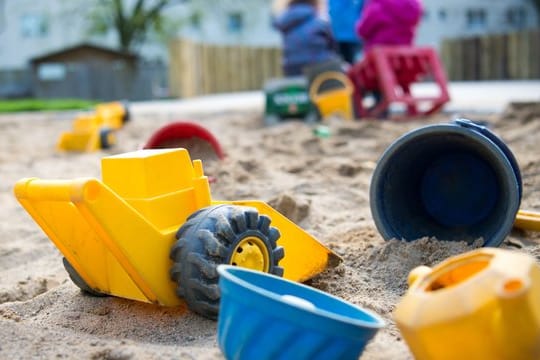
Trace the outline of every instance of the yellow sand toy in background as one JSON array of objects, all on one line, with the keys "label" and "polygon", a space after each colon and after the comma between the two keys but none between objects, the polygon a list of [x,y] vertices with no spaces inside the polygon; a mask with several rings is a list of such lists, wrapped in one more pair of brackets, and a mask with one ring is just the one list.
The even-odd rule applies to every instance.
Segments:
[{"label": "yellow sand toy in background", "polygon": [[524,230],[536,231],[540,231],[540,213],[526,210],[519,210],[516,216],[515,222],[514,223],[514,227]]},{"label": "yellow sand toy in background", "polygon": [[83,290],[97,295],[105,294],[168,306],[180,305],[182,297],[193,311],[211,318],[217,317],[219,303],[218,276],[216,268],[219,264],[231,264],[278,275],[294,281],[303,281],[340,262],[340,258],[303,230],[264,202],[258,201],[214,201],[211,197],[209,184],[200,160],[191,161],[188,151],[183,148],[142,150],[102,158],[102,180],[87,178],[68,180],[42,180],[34,178],[22,179],[15,186],[15,196],[65,257],[65,267],[75,284]]},{"label": "yellow sand toy in background", "polygon": [[89,152],[101,149],[107,149],[116,143],[116,139],[114,132],[122,127],[129,119],[129,113],[126,105],[121,102],[111,102],[97,105],[93,113],[78,116],[73,122],[71,131],[62,133],[57,142],[57,149],[65,151],[85,151]]},{"label": "yellow sand toy in background", "polygon": [[[354,114],[352,102],[353,86],[350,80],[345,74],[335,71],[326,71],[316,76],[309,88],[309,95],[311,100],[316,106],[319,111],[321,118],[324,119],[333,114],[337,114],[348,120],[354,120]],[[339,85],[325,90],[324,87],[334,83]]]},{"label": "yellow sand toy in background", "polygon": [[417,360],[425,359],[436,360],[441,359],[510,360],[540,359],[540,266],[532,256],[514,251],[491,248],[483,248],[447,259],[432,269],[424,266],[414,269],[409,276],[410,288],[397,306],[394,314],[397,325]]}]

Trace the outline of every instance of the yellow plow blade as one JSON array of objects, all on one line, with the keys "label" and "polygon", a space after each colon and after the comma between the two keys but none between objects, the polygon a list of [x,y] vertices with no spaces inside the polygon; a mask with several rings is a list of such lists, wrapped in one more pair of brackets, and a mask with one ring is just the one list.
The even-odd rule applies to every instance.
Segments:
[{"label": "yellow plow blade", "polygon": [[303,282],[317,275],[323,271],[328,267],[336,267],[342,260],[339,256],[325,246],[312,236],[283,215],[264,202],[255,200],[212,202],[215,204],[220,203],[224,203],[243,206],[250,206],[256,208],[260,213],[268,216],[271,220],[271,226],[276,227],[280,232],[281,236],[278,240],[278,245],[283,247],[285,252],[284,258],[280,261],[279,265],[284,268],[284,278],[294,281]]}]

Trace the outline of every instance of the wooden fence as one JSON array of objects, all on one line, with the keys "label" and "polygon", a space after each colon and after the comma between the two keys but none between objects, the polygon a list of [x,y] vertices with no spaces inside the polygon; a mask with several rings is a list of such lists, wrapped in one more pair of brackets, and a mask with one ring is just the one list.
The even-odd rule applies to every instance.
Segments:
[{"label": "wooden fence", "polygon": [[185,39],[176,39],[169,45],[170,59],[169,80],[170,94],[175,97],[190,97],[205,94],[238,91],[261,90],[266,79],[281,76],[281,48],[257,47],[221,46],[193,42]]},{"label": "wooden fence", "polygon": [[[174,39],[169,46],[170,57],[169,86],[170,95],[174,97],[189,97],[214,93],[254,90],[261,90],[266,79],[282,76],[280,48],[258,47],[223,46],[198,43],[185,39]],[[440,55],[443,62],[449,79],[454,81],[477,80],[540,79],[540,29],[521,32],[465,38],[444,40],[441,46]]]},{"label": "wooden fence", "polygon": [[441,49],[441,57],[450,80],[494,80],[517,79],[540,79],[540,30],[534,30],[505,34],[457,39],[448,39],[443,41]]}]

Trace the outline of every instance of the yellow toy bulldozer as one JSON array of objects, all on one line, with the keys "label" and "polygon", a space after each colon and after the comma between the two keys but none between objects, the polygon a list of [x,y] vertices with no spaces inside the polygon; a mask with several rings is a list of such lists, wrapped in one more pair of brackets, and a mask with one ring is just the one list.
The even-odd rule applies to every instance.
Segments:
[{"label": "yellow toy bulldozer", "polygon": [[200,160],[191,161],[188,151],[182,148],[141,150],[102,158],[102,180],[91,178],[79,178],[71,180],[43,180],[35,178],[22,179],[16,183],[14,191],[17,199],[63,254],[65,267],[74,283],[83,291],[96,295],[110,295],[168,306],[177,306],[184,300],[190,309],[208,318],[216,318],[219,306],[218,274],[216,269],[219,264],[230,264],[266,272],[295,281],[304,281],[341,261],[338,256],[273,208],[261,201],[216,201],[211,198],[209,183]]},{"label": "yellow toy bulldozer", "polygon": [[116,142],[115,131],[123,127],[124,124],[130,120],[130,116],[127,105],[121,102],[110,102],[96,105],[94,112],[77,116],[72,123],[72,129],[61,134],[57,141],[57,149],[63,151],[84,151],[88,152],[111,148]]}]

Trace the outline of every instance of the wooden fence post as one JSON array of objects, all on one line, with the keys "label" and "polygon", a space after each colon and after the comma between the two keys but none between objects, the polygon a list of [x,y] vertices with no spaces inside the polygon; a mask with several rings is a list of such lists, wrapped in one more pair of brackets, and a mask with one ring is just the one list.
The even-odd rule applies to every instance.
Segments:
[{"label": "wooden fence post", "polygon": [[528,43],[530,47],[529,58],[529,62],[531,66],[530,78],[536,79],[540,79],[540,30],[533,30],[528,32]]},{"label": "wooden fence post", "polygon": [[449,80],[492,80],[515,79],[540,79],[540,30],[535,29],[526,31],[503,34],[496,34],[473,38],[446,39],[442,42],[441,49],[442,60],[446,67]]},{"label": "wooden fence post", "polygon": [[181,88],[180,61],[180,39],[173,39],[169,44],[169,92],[171,96],[176,97],[181,97]]},{"label": "wooden fence post", "polygon": [[189,97],[207,94],[224,92],[254,90],[261,90],[268,79],[283,76],[281,64],[282,50],[276,47],[223,46],[199,43],[186,39],[175,39],[170,42],[169,47],[170,58],[169,81],[171,95],[177,97]]}]

